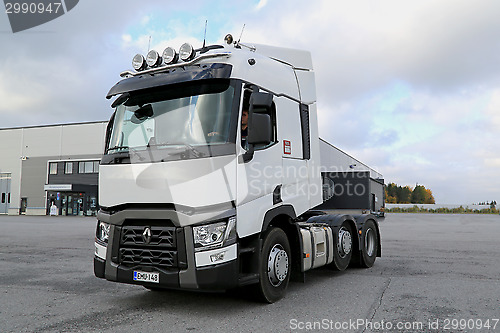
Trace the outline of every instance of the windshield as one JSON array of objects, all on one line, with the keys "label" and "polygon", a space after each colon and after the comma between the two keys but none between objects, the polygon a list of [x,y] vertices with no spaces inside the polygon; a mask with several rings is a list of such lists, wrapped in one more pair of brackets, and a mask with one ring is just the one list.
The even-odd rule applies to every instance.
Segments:
[{"label": "windshield", "polygon": [[235,130],[231,130],[233,119],[233,109],[235,89],[227,79],[207,82],[176,85],[152,89],[124,97],[124,103],[117,107],[110,136],[106,150],[106,155],[113,155],[127,153],[131,160],[136,156],[138,162],[148,162],[205,157],[217,155],[224,151],[228,153],[228,145],[232,145],[234,152]]}]

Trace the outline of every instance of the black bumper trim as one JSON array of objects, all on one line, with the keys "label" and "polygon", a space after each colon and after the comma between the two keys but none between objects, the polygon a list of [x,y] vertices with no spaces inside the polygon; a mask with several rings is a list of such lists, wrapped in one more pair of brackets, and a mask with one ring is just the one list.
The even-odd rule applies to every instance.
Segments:
[{"label": "black bumper trim", "polygon": [[238,260],[232,260],[232,261],[225,263],[212,266],[197,268],[196,271],[196,275],[197,283],[200,289],[221,290],[225,290],[237,287],[238,285],[238,270],[239,266],[238,264]]},{"label": "black bumper trim", "polygon": [[96,277],[100,278],[104,278],[105,276],[105,260],[102,259],[97,257],[94,257],[94,273]]}]

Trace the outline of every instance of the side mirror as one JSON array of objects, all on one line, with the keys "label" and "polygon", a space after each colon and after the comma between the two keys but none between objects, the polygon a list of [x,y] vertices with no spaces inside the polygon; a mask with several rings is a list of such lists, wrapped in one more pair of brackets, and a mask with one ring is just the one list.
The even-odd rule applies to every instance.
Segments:
[{"label": "side mirror", "polygon": [[131,122],[135,124],[139,124],[141,123],[154,114],[153,109],[151,104],[146,104],[134,112],[134,114],[131,119]]},{"label": "side mirror", "polygon": [[253,113],[251,122],[249,125],[249,131],[247,140],[249,144],[260,144],[267,145],[271,143],[272,139],[272,130],[271,119],[268,114]]},{"label": "side mirror", "polygon": [[255,110],[262,109],[271,110],[273,103],[273,95],[269,93],[255,91],[250,95],[249,106],[248,131],[247,143],[248,141],[248,150],[243,156],[243,161],[246,162],[250,161],[253,157],[254,153],[254,145],[267,145],[271,143],[273,135],[272,130],[272,124],[270,115],[266,113],[261,113]]}]

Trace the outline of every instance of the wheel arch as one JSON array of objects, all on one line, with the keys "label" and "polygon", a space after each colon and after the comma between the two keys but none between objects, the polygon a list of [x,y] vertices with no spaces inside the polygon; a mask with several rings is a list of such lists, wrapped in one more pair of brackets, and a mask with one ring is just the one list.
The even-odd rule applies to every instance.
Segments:
[{"label": "wheel arch", "polygon": [[302,240],[300,236],[300,230],[298,226],[294,221],[296,217],[295,211],[292,205],[282,205],[268,211],[265,215],[262,228],[261,237],[265,234],[268,229],[274,227],[278,227],[284,231],[288,239],[290,245],[292,258],[291,275],[292,281],[304,282],[304,278],[302,270],[302,257],[303,247]]}]

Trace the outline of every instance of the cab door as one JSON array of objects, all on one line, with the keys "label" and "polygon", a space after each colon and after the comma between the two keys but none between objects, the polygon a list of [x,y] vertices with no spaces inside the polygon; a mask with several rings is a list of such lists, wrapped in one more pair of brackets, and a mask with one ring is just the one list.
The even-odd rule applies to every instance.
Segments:
[{"label": "cab door", "polygon": [[[277,134],[276,109],[274,103],[275,96],[272,96],[273,101],[271,107],[265,108],[252,107],[251,114],[249,117],[249,134],[252,130],[252,125],[253,115],[261,115],[270,119],[271,132],[272,132],[271,142],[264,144],[258,144],[253,146],[253,153],[251,148],[244,143],[237,148],[237,200],[236,204],[237,208],[237,229],[239,237],[244,237],[255,233],[261,231],[262,226],[262,222],[267,211],[281,203],[276,201],[274,193],[280,189],[282,184],[282,163],[281,148],[278,143]],[[243,109],[250,108],[249,96],[253,91],[246,90],[242,94],[242,103],[239,114],[238,141],[238,145],[241,141],[241,119]]]},{"label": "cab door", "polygon": [[276,100],[276,106],[279,111],[278,124],[279,129],[280,153],[282,157],[282,198],[283,204],[288,204],[294,207],[295,212],[298,216],[310,208],[310,191],[311,191],[309,178],[310,174],[309,170],[310,148],[309,125],[309,112],[308,107],[290,99],[282,97]]}]

